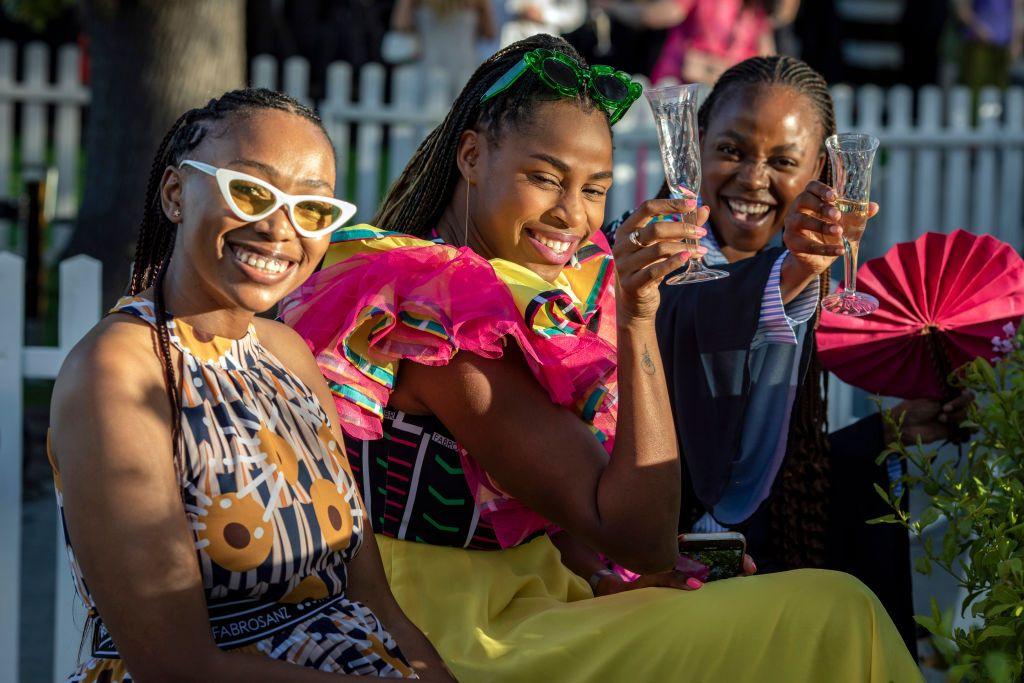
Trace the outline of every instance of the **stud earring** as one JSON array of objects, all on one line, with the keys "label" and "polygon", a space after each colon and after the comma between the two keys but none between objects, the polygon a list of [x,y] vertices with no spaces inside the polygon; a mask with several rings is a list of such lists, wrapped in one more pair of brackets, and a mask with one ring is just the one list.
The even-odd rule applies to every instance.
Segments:
[{"label": "stud earring", "polygon": [[580,270],[581,266],[579,262],[575,253],[573,253],[570,259],[570,264],[572,268],[576,270]]},{"label": "stud earring", "polygon": [[181,210],[179,209],[174,209],[173,214],[174,218],[180,218],[181,216]]}]

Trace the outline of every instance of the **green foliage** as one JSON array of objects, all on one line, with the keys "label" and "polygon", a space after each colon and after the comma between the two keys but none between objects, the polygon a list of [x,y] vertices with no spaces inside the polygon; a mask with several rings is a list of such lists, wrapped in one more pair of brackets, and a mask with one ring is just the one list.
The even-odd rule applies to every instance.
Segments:
[{"label": "green foliage", "polygon": [[60,17],[70,7],[74,5],[74,0],[3,0],[4,9],[10,18],[26,23],[37,33],[42,32],[50,22]]},{"label": "green foliage", "polygon": [[[1020,681],[1024,675],[1024,494],[1024,327],[1000,343],[1006,355],[992,364],[980,358],[967,365],[959,381],[977,396],[964,426],[976,431],[959,461],[939,461],[934,450],[894,443],[879,459],[894,454],[910,463],[905,490],[919,484],[930,498],[928,507],[915,519],[902,512],[894,495],[877,487],[879,494],[893,506],[894,513],[872,522],[901,524],[922,541],[924,551],[915,568],[926,575],[937,568],[952,575],[968,594],[960,608],[963,616],[979,618],[980,624],[952,629],[952,614],[942,614],[933,600],[931,614],[915,618],[934,635],[938,650],[950,664],[950,681]],[[941,540],[922,537],[926,528],[944,518],[948,524]],[[886,414],[886,420],[899,430],[892,415]]]}]

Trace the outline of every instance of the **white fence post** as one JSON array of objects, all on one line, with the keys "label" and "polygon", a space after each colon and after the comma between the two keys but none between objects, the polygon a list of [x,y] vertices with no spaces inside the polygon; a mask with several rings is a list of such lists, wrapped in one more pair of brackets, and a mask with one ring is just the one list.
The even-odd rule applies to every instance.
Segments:
[{"label": "white fence post", "polygon": [[[356,135],[356,173],[357,185],[355,194],[359,220],[368,220],[375,212],[380,196],[380,180],[383,134],[379,121],[375,116],[373,120],[359,125]],[[359,110],[369,113],[375,113],[384,107],[384,90],[385,72],[383,66],[378,64],[367,64],[361,69],[359,82],[360,86]]]},{"label": "white fence post", "polygon": [[[943,199],[943,227],[947,232],[968,225],[968,192],[971,186],[969,180],[970,175],[969,152],[966,147],[951,147],[945,156],[945,177]],[[966,133],[970,129],[971,109],[971,92],[964,87],[956,87],[947,96],[947,126],[946,135],[956,136]]]},{"label": "white fence post", "polygon": [[[11,180],[13,169],[14,107],[12,99],[0,98],[0,204],[10,197]],[[15,61],[16,49],[13,43],[5,41],[0,41],[0,89],[13,88],[15,75]],[[9,245],[10,233],[10,222],[0,218],[0,250],[6,249]]]},{"label": "white fence post", "polygon": [[340,114],[349,104],[351,96],[352,70],[348,63],[336,63],[328,66],[326,85],[326,97],[321,108],[321,116],[335,149],[336,172],[335,193],[337,197],[345,199],[356,196],[349,190],[350,128],[349,122],[343,120]]},{"label": "white fence post", "polygon": [[[997,237],[1012,244],[1019,249],[1024,247],[1024,212],[1022,208],[1024,201],[1024,146],[1004,146],[1002,150],[1001,186],[999,194],[999,207],[997,231]],[[1003,130],[1005,137],[1024,137],[1024,88],[1009,89],[1005,94],[1005,112]]]},{"label": "white fence post", "polygon": [[[99,320],[102,312],[101,295],[101,265],[98,260],[85,256],[77,256],[60,263],[59,342],[62,360],[71,349]],[[76,666],[83,625],[76,621],[75,612],[80,603],[77,597],[66,554],[61,520],[58,514],[56,529],[57,550],[55,563],[54,640],[53,675],[55,683],[61,683]]]},{"label": "white fence post", "polygon": [[[997,186],[996,172],[997,168],[997,149],[993,146],[983,146],[977,151],[973,178],[973,185],[971,195],[971,224],[982,232],[992,232],[996,229],[995,220],[996,216]],[[981,91],[977,110],[978,122],[976,129],[984,133],[995,134],[999,131],[1002,111],[1002,99],[1000,89],[987,87]]]},{"label": "white fence post", "polygon": [[22,379],[23,375],[22,354],[24,338],[24,263],[22,258],[9,252],[0,252],[0,308],[3,312],[4,324],[0,325],[0,462],[4,475],[0,480],[0,517],[8,521],[0,526],[0,681],[18,681],[20,601],[21,523],[22,515],[22,451],[23,409]]},{"label": "white fence post", "polygon": [[[941,204],[941,152],[937,147],[921,146],[916,150],[914,169],[913,229],[918,232],[935,231],[942,229],[939,219]],[[925,135],[939,136],[941,129],[942,107],[942,92],[937,86],[926,86],[919,91],[918,102],[918,132]]]},{"label": "white fence post", "polygon": [[[887,239],[895,241],[906,241],[915,238],[915,230],[910,219],[911,204],[908,200],[911,186],[911,153],[906,147],[890,146],[884,180],[885,186]],[[894,86],[887,93],[889,116],[887,131],[898,137],[905,136],[910,132],[913,100],[913,93],[908,86]]]}]

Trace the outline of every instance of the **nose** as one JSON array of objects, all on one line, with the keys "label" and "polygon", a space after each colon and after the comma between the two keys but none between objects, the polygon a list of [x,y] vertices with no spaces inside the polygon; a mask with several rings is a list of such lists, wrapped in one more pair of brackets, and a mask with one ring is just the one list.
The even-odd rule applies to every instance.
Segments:
[{"label": "nose", "polygon": [[291,240],[296,238],[298,234],[293,225],[289,215],[287,206],[283,205],[276,211],[275,211],[263,219],[254,223],[254,229],[268,241],[275,242],[282,242]]},{"label": "nose", "polygon": [[767,164],[763,163],[760,160],[752,159],[747,161],[742,165],[738,174],[737,179],[741,185],[748,189],[755,190],[761,190],[765,189],[769,186],[769,182]]},{"label": "nose", "polygon": [[558,202],[552,211],[552,215],[565,225],[569,229],[575,229],[585,226],[587,219],[583,196],[581,190],[567,190],[562,192]]}]

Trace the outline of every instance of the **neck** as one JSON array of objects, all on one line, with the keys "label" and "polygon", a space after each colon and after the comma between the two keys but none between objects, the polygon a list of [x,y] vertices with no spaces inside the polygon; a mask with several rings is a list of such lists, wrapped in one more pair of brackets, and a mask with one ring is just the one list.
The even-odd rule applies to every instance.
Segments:
[{"label": "neck", "polygon": [[172,258],[171,262],[163,281],[163,292],[167,311],[194,328],[210,334],[231,339],[237,339],[244,336],[254,317],[254,313],[218,301],[195,284],[199,282],[198,275],[192,272],[188,265],[181,260]]},{"label": "neck", "polygon": [[727,245],[719,247],[723,256],[727,259],[730,264],[756,255],[759,251],[748,251],[740,250]]},{"label": "neck", "polygon": [[467,246],[479,255],[487,259],[495,258],[495,254],[488,247],[485,241],[481,239],[479,231],[472,217],[472,211],[468,210],[467,195],[470,191],[468,186],[464,181],[460,181],[457,185],[450,202],[442,214],[437,230],[440,237],[447,244],[458,247]]}]

